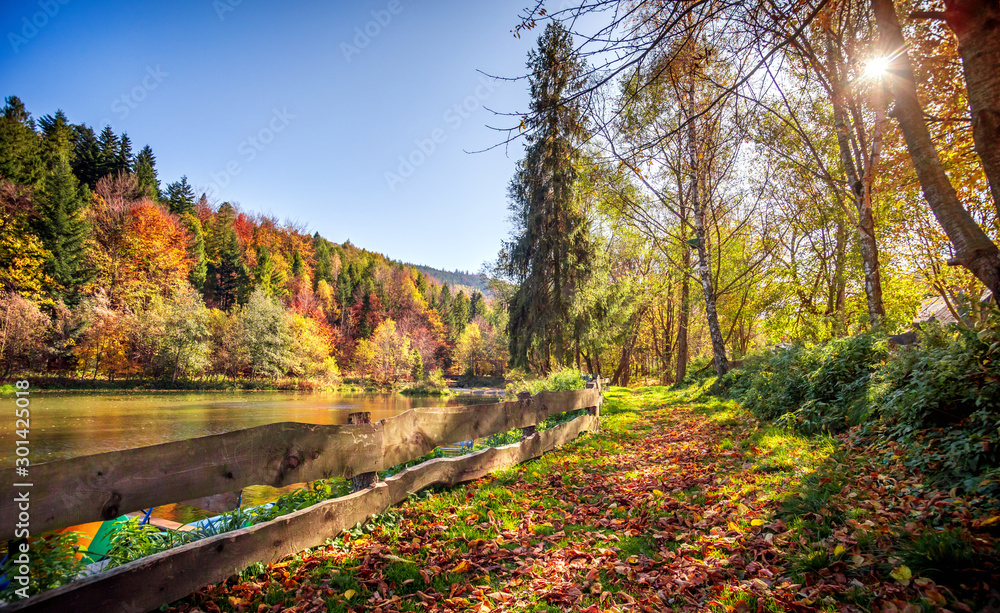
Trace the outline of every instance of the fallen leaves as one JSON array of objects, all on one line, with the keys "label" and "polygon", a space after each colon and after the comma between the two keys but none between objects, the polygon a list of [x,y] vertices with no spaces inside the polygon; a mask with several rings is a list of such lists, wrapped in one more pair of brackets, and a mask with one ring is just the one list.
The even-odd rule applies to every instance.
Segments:
[{"label": "fallen leaves", "polygon": [[[931,524],[954,523],[979,531],[974,547],[992,546],[987,536],[1000,526],[1000,515],[977,518],[956,502],[955,492],[928,492],[918,478],[896,465],[878,465],[855,449],[835,461],[843,463],[815,482],[829,494],[811,506],[811,492],[797,488],[823,459],[805,440],[755,440],[720,450],[719,440],[750,440],[756,425],[747,418],[723,426],[702,406],[678,405],[641,412],[638,421],[606,422],[603,433],[567,446],[540,461],[402,506],[397,522],[271,566],[261,581],[209,588],[172,610],[181,613],[197,602],[207,612],[216,600],[234,611],[273,611],[265,602],[276,602],[274,611],[308,612],[319,593],[328,601],[329,611],[388,612],[407,610],[487,613],[545,608],[588,613],[673,610],[688,611],[882,611],[900,613],[925,609],[970,610],[953,588],[934,582],[896,556],[892,549],[901,534],[917,539]],[[783,514],[782,506],[789,495],[808,508],[797,514]]]},{"label": "fallen leaves", "polygon": [[905,586],[909,585],[912,576],[912,572],[905,564],[891,570],[890,576],[901,584]]}]

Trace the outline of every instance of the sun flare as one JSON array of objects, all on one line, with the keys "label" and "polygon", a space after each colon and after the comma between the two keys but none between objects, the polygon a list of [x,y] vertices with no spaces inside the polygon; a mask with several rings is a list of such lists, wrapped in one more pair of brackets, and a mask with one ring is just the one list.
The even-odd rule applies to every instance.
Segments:
[{"label": "sun flare", "polygon": [[885,74],[888,70],[892,60],[888,57],[877,57],[868,61],[865,68],[865,75],[870,78],[876,78]]}]

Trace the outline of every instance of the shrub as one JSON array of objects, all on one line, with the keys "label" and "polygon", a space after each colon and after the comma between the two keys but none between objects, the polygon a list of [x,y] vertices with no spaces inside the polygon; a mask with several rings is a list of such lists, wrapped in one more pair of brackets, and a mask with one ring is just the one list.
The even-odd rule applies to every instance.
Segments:
[{"label": "shrub", "polygon": [[958,485],[969,491],[1000,489],[1000,451],[997,446],[1000,429],[1000,315],[995,311],[977,328],[926,326],[921,334],[921,345],[905,347],[877,374],[872,401],[882,417],[880,422],[871,424],[869,436],[900,442],[906,451],[904,462],[909,466],[931,473],[933,480],[941,484]]},{"label": "shrub", "polygon": [[760,418],[779,422],[806,433],[841,430],[860,425],[855,436],[883,451],[886,463],[900,459],[910,467],[927,473],[933,483],[975,492],[1000,491],[1000,317],[1000,311],[993,309],[975,328],[926,324],[919,334],[920,344],[900,347],[889,354],[886,338],[871,334],[833,340],[821,345],[781,347],[748,359],[743,369],[731,372],[717,382],[712,391],[734,397]]},{"label": "shrub", "polygon": [[507,385],[506,392],[507,396],[515,396],[521,392],[528,392],[533,395],[541,391],[567,391],[585,388],[582,372],[574,368],[565,368],[550,372],[545,378],[537,379],[528,379],[518,375],[517,371],[511,371],[512,381]]},{"label": "shrub", "polygon": [[714,391],[721,391],[738,400],[748,409],[763,419],[778,420],[804,432],[839,431],[862,422],[868,413],[867,395],[872,373],[883,364],[888,354],[888,346],[885,339],[869,334],[832,340],[819,345],[798,345],[777,348],[765,354],[749,358],[743,369],[729,373],[716,384]]}]

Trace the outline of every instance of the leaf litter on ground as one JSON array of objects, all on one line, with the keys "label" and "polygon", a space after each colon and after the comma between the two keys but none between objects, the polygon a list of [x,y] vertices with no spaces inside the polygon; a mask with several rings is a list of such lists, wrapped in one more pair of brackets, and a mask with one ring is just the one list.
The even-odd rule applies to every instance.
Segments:
[{"label": "leaf litter on ground", "polygon": [[909,613],[920,611],[974,611],[1000,602],[1000,584],[995,561],[1000,522],[995,500],[965,499],[926,487],[921,476],[850,446],[850,438],[804,437],[757,421],[732,403],[704,395],[701,389],[613,388],[607,393],[600,434],[587,435],[540,459],[455,488],[421,495],[318,548],[294,555],[256,575],[208,587],[169,608],[172,613],[228,611],[261,613],[368,612],[619,611],[875,611]]}]

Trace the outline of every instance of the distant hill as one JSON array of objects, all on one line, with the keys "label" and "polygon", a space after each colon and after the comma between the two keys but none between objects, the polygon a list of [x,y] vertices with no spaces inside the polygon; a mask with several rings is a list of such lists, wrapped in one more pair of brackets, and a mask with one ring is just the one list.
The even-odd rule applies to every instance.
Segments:
[{"label": "distant hill", "polygon": [[481,275],[458,270],[452,271],[441,270],[426,266],[410,263],[406,263],[406,265],[415,269],[441,284],[448,284],[450,288],[461,286],[474,289],[487,294],[487,279]]}]

